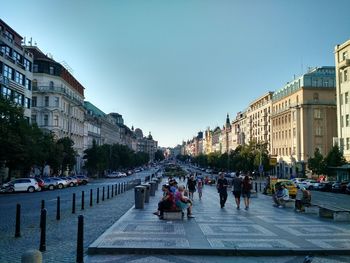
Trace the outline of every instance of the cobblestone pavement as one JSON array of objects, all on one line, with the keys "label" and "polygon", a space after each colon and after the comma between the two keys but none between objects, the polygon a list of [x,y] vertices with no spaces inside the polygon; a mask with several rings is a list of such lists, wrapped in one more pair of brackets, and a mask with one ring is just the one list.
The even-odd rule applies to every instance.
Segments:
[{"label": "cobblestone pavement", "polygon": [[[9,263],[20,262],[22,253],[29,249],[38,249],[40,241],[39,223],[40,211],[40,200],[45,199],[47,211],[47,225],[46,252],[43,253],[43,258],[45,263],[54,262],[75,262],[76,256],[77,222],[78,215],[84,215],[84,250],[91,243],[116,221],[127,211],[131,208],[134,203],[134,191],[130,190],[126,192],[113,197],[107,198],[107,193],[105,193],[105,201],[102,202],[102,193],[100,193],[100,202],[96,205],[96,190],[98,186],[102,191],[102,186],[106,186],[118,181],[108,180],[100,180],[87,185],[76,188],[68,188],[64,190],[60,190],[30,194],[25,193],[8,195],[0,195],[0,263]],[[22,206],[21,225],[21,238],[14,238],[15,228],[15,206],[16,202],[20,202]],[[56,221],[56,196],[61,196],[61,220]],[[76,214],[71,213],[71,203],[72,192],[76,192],[77,197],[76,206]],[[89,207],[89,193],[90,189],[94,189],[94,200],[93,207]],[[83,189],[85,192],[85,209],[81,210],[80,196]],[[154,171],[143,172],[144,176]],[[128,179],[143,177],[139,175]]]}]

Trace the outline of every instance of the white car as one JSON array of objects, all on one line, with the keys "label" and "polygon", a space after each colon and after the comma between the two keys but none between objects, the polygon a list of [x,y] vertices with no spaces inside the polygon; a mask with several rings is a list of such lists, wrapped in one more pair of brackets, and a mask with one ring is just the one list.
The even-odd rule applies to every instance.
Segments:
[{"label": "white car", "polygon": [[298,184],[299,188],[303,188],[303,187],[309,190],[311,190],[317,188],[319,183],[315,180],[308,179],[306,180],[305,180]]},{"label": "white car", "polygon": [[15,179],[3,185],[2,187],[6,189],[7,192],[13,192],[26,191],[31,193],[35,191],[39,191],[40,188],[38,183],[35,179],[29,178],[17,178],[19,179]]}]

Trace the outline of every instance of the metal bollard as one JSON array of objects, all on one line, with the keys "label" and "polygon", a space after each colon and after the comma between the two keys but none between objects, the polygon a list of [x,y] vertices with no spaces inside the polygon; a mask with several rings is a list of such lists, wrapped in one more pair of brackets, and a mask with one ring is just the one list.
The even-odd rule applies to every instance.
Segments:
[{"label": "metal bollard", "polygon": [[99,188],[97,188],[97,193],[96,202],[98,205],[99,201],[99,196],[100,196],[99,192]]},{"label": "metal bollard", "polygon": [[76,195],[77,194],[73,193],[72,202],[72,214],[74,214],[76,209]]},{"label": "metal bollard", "polygon": [[118,196],[121,192],[120,191],[120,183],[118,183]]},{"label": "metal bollard", "polygon": [[42,252],[46,251],[46,219],[47,211],[45,208],[41,210],[41,221],[40,228],[41,226],[40,243],[39,250]]},{"label": "metal bollard", "polygon": [[260,181],[259,186],[259,190],[261,193],[262,189],[262,185]]},{"label": "metal bollard", "polygon": [[109,199],[110,195],[110,188],[108,184],[107,189],[107,199]]},{"label": "metal bollard", "polygon": [[21,259],[21,263],[42,263],[42,254],[41,252],[37,250],[31,249],[32,250],[27,250],[26,252],[22,254]]},{"label": "metal bollard", "polygon": [[16,206],[16,217],[15,232],[15,237],[20,237],[21,235],[20,226],[21,210],[21,206],[22,205],[18,204]]},{"label": "metal bollard", "polygon": [[257,182],[255,182],[255,191],[258,192]]},{"label": "metal bollard", "polygon": [[44,209],[45,207],[45,200],[41,200],[41,209]]},{"label": "metal bollard", "polygon": [[90,189],[90,207],[94,206],[93,205],[93,191],[94,190]]},{"label": "metal bollard", "polygon": [[84,210],[85,200],[84,201],[85,197],[84,199],[85,194],[83,190],[82,192],[81,205],[81,210]]},{"label": "metal bollard", "polygon": [[60,197],[57,197],[57,201],[56,216],[56,220],[60,220]]},{"label": "metal bollard", "polygon": [[77,241],[77,247],[76,262],[79,263],[83,263],[83,250],[84,232],[83,234],[84,226],[84,219],[83,215],[79,215],[81,216],[78,216],[78,224]]},{"label": "metal bollard", "polygon": [[111,196],[113,199],[114,193],[114,185],[112,185],[111,192]]},{"label": "metal bollard", "polygon": [[104,201],[105,197],[105,187],[103,187],[102,196],[102,201]]}]

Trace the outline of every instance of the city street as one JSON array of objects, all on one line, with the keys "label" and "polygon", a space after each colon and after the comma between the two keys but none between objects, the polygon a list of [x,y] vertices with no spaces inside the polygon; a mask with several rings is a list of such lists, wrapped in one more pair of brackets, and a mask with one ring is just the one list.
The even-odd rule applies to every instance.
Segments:
[{"label": "city street", "polygon": [[[29,193],[4,194],[0,195],[0,263],[20,262],[20,258],[23,252],[28,249],[39,249],[39,239],[40,235],[39,226],[41,200],[45,200],[45,204],[47,211],[47,223],[46,252],[43,252],[44,262],[74,262],[76,254],[77,216],[83,214],[85,219],[84,234],[84,247],[86,248],[92,242],[131,207],[134,203],[134,191],[130,190],[112,198],[110,192],[110,199],[107,199],[107,186],[114,184],[126,182],[136,179],[140,179],[152,174],[157,169],[151,169],[124,178],[112,179],[103,179],[95,180],[85,186],[73,187],[59,190]],[[15,213],[17,203],[21,204],[22,209],[21,222],[21,237],[15,238]],[[61,219],[56,221],[56,203],[58,195],[61,200]],[[76,193],[76,213],[72,215],[72,194]],[[90,189],[93,189],[94,200],[93,207],[89,207],[89,199]],[[85,191],[85,210],[81,210],[81,191]],[[100,203],[96,204],[96,188],[100,188]],[[105,197],[105,201],[102,202],[102,187],[106,188]]]}]

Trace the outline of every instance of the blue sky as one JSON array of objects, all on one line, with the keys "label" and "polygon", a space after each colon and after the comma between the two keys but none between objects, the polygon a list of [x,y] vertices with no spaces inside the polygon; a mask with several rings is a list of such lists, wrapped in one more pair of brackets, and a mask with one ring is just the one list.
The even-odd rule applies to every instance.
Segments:
[{"label": "blue sky", "polygon": [[1,1],[0,17],[21,35],[33,39],[44,53],[51,53],[56,61],[66,61],[74,71],[74,75],[84,86],[86,99],[107,113],[116,112],[122,114],[127,125],[141,128],[146,136],[150,130],[160,146],[174,146],[183,140],[191,139],[198,131],[224,124],[228,112],[232,118],[239,111],[245,109],[250,102],[269,91],[277,90],[310,67],[334,65],[334,46],[350,39],[350,1],[308,0],[246,0],[238,1],[174,0],[104,1],[60,0],[18,0],[14,1]]}]

